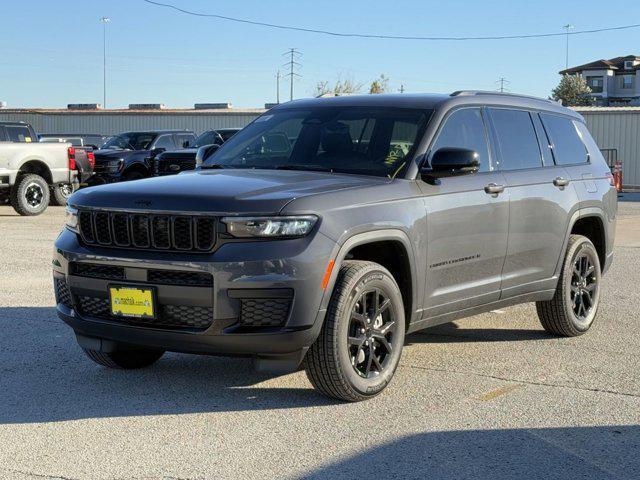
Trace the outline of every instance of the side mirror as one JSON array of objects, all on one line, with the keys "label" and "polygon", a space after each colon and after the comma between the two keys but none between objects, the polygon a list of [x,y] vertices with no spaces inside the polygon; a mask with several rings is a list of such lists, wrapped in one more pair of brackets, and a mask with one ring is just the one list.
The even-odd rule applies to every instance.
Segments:
[{"label": "side mirror", "polygon": [[219,149],[220,145],[216,144],[211,144],[213,145],[208,145],[198,148],[195,159],[196,161],[196,166],[200,165],[205,161]]},{"label": "side mirror", "polygon": [[445,177],[474,174],[479,170],[480,165],[478,153],[472,150],[460,148],[443,148],[436,151],[431,160],[431,165],[422,168],[421,173],[429,183],[435,183],[434,180]]}]

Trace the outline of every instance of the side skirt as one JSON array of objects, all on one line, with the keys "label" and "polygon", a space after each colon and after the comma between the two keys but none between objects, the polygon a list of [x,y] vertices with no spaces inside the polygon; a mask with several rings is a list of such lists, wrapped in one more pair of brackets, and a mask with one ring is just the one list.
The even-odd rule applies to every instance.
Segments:
[{"label": "side skirt", "polygon": [[515,296],[489,303],[436,316],[424,319],[411,323],[406,333],[408,334],[430,327],[451,322],[458,319],[464,318],[502,308],[524,303],[550,300],[555,293],[555,289],[548,289]]}]

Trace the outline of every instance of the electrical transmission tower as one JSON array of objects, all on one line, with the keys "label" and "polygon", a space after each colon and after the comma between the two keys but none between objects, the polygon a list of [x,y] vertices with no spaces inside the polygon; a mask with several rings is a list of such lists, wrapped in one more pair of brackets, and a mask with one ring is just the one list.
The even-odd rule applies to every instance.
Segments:
[{"label": "electrical transmission tower", "polygon": [[498,91],[502,93],[508,92],[510,90],[505,86],[511,83],[503,77],[501,77],[494,83],[498,84]]},{"label": "electrical transmission tower", "polygon": [[295,77],[302,77],[297,72],[302,65],[298,61],[302,55],[296,48],[292,48],[288,51],[282,54],[290,59],[282,66],[288,68],[288,72],[283,76],[289,77],[290,83],[290,100],[293,100],[293,90],[294,81]]}]

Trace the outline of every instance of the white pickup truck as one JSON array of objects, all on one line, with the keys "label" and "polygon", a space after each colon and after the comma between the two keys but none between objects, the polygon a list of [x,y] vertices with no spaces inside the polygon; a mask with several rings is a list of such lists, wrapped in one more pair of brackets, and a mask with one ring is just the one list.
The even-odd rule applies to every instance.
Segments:
[{"label": "white pickup truck", "polygon": [[74,147],[67,143],[39,143],[31,125],[21,122],[0,122],[0,197],[8,197],[13,208],[21,215],[38,215],[46,209],[52,196],[56,204],[65,205],[66,199],[78,185],[85,182],[93,172],[94,155],[91,148]]}]

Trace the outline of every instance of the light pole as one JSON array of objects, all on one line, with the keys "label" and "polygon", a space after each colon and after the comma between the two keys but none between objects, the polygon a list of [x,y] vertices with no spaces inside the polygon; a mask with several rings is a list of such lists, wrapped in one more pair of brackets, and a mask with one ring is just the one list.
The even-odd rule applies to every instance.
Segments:
[{"label": "light pole", "polygon": [[566,31],[566,48],[565,65],[565,69],[568,69],[569,57],[569,31],[574,28],[574,26],[570,24],[568,24],[563,26],[563,27]]},{"label": "light pole", "polygon": [[101,17],[100,21],[103,23],[103,108],[107,109],[106,108],[106,50],[106,25],[110,22],[110,18],[106,17]]}]

